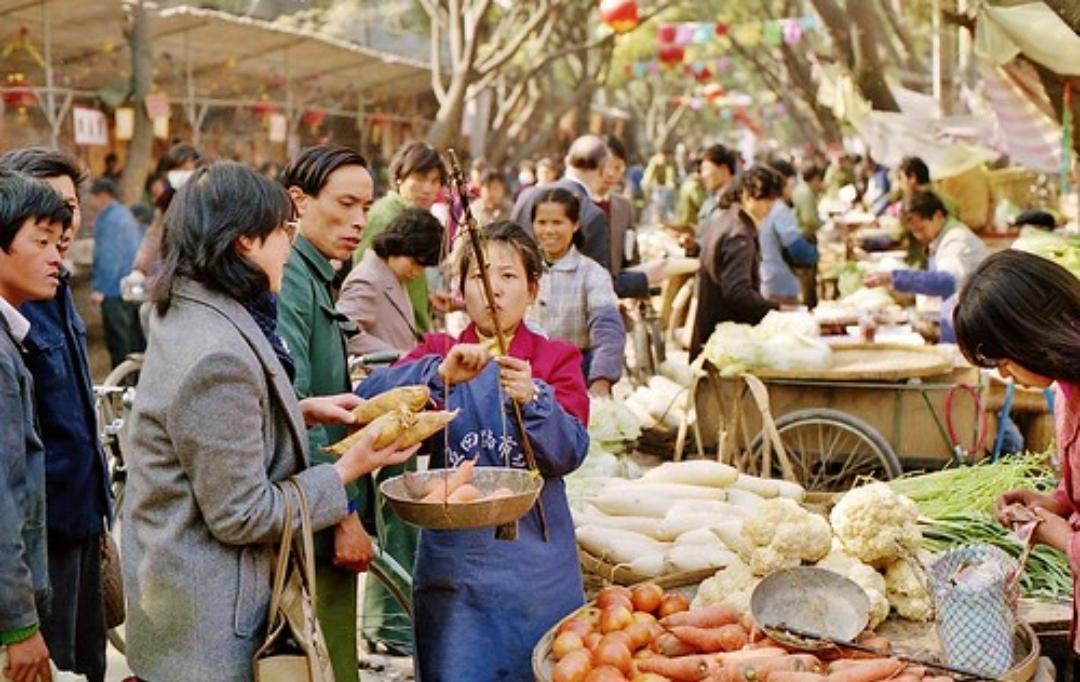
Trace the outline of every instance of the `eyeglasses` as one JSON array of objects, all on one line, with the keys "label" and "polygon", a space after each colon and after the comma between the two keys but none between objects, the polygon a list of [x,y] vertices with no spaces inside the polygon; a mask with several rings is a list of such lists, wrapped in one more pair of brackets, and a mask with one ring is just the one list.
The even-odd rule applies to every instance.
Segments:
[{"label": "eyeglasses", "polygon": [[294,244],[300,232],[300,220],[292,219],[294,220],[288,220],[283,223],[282,228],[285,232],[291,244]]}]

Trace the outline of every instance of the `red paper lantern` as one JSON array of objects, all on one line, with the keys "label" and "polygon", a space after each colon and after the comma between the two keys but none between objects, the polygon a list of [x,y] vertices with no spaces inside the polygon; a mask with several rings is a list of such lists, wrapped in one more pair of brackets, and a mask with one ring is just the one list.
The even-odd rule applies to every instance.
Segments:
[{"label": "red paper lantern", "polygon": [[669,67],[673,67],[683,62],[685,56],[685,52],[682,46],[672,43],[662,44],[658,52],[658,59],[665,65]]},{"label": "red paper lantern", "polygon": [[658,26],[657,35],[659,44],[669,44],[674,43],[677,36],[677,27],[673,24],[663,23]]},{"label": "red paper lantern", "polygon": [[325,120],[327,115],[325,111],[321,109],[309,109],[304,111],[301,117],[301,122],[312,131],[320,127]]},{"label": "red paper lantern", "polygon": [[623,33],[636,27],[639,22],[639,15],[636,0],[602,0],[599,9],[602,21],[617,33]]},{"label": "red paper lantern", "polygon": [[706,67],[700,71],[695,74],[695,77],[698,82],[703,84],[708,82],[712,79],[713,75],[711,71]]}]

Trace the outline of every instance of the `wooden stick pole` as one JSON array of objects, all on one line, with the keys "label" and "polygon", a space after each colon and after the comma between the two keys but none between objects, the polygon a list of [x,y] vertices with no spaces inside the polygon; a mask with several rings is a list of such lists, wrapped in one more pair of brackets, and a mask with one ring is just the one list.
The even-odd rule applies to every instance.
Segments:
[{"label": "wooden stick pole", "polygon": [[[494,330],[497,346],[501,354],[506,355],[508,351],[508,343],[498,321],[496,305],[484,254],[475,219],[471,213],[464,175],[453,148],[447,150],[451,168],[450,181],[461,202],[462,216],[461,222],[467,234],[480,274],[485,297]],[[539,474],[534,453],[527,433],[521,408],[516,400],[511,399],[514,418],[519,431],[521,444],[528,468],[535,475]],[[542,497],[538,496],[536,502],[541,533],[544,541],[548,540],[547,524],[542,502]]]}]

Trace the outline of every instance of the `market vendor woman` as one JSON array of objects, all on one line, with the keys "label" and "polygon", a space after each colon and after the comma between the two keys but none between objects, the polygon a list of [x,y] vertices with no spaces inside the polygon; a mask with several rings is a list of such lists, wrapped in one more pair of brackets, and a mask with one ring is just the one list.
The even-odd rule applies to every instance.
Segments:
[{"label": "market vendor woman", "polygon": [[543,338],[521,322],[537,293],[544,262],[535,241],[519,225],[501,220],[484,228],[485,258],[497,309],[497,321],[509,345],[507,355],[500,355],[493,341],[495,327],[486,304],[479,268],[467,249],[460,262],[460,285],[471,322],[458,339],[433,333],[396,368],[378,370],[362,383],[358,393],[367,397],[400,385],[425,384],[445,409],[461,409],[445,434],[431,438],[431,468],[454,467],[471,458],[481,466],[527,467],[510,401],[520,405],[527,433],[544,481],[541,497],[549,537],[543,541],[536,508],[519,521],[519,537],[513,541],[495,540],[493,528],[465,531],[422,531],[414,575],[414,615],[417,671],[421,682],[475,682],[481,680],[532,680],[530,657],[533,646],[560,618],[583,604],[584,598],[573,527],[562,477],[581,465],[588,449],[588,399],[578,350],[570,344]]},{"label": "market vendor woman", "polygon": [[1035,541],[1064,551],[1068,555],[1073,576],[1074,612],[1071,633],[1074,652],[1080,653],[1077,630],[1080,566],[1080,280],[1061,266],[1036,255],[1010,250],[989,257],[976,269],[961,292],[954,317],[958,345],[968,359],[983,367],[996,367],[1000,373],[1026,386],[1046,389],[1056,384],[1055,418],[1057,429],[1057,443],[1062,475],[1058,487],[1050,496],[1029,490],[1010,491],[999,498],[995,511],[1000,523],[1009,527],[1017,517],[1016,504],[1035,511],[1042,521],[1035,530]]}]

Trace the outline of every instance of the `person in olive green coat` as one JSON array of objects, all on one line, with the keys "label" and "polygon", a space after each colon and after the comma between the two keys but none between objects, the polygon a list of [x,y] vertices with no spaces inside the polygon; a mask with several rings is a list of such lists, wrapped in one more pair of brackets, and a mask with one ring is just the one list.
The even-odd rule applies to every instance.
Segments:
[{"label": "person in olive green coat", "polygon": [[[447,170],[437,150],[423,142],[410,142],[399,149],[391,161],[390,170],[393,189],[372,205],[360,245],[353,255],[353,265],[358,264],[375,236],[385,230],[389,223],[408,207],[416,206],[429,211],[438,198],[440,189],[446,184]],[[416,277],[405,284],[414,312],[417,331],[422,334],[433,330],[429,309],[427,277]]]},{"label": "person in olive green coat", "polygon": [[[294,389],[299,399],[323,395],[333,395],[351,390],[346,353],[346,334],[350,332],[348,319],[336,312],[331,284],[335,273],[331,260],[347,261],[359,244],[373,197],[373,182],[362,156],[344,147],[322,146],[304,150],[282,171],[281,179],[299,212],[300,232],[287,263],[280,297],[278,331],[288,347],[295,363]],[[366,476],[348,489],[350,514],[337,526],[316,536],[318,616],[326,638],[337,682],[359,682],[357,632],[357,574],[366,570],[374,557],[373,544],[360,519],[371,521],[374,496],[371,478]],[[345,427],[319,426],[308,430],[311,457],[315,464],[331,460],[320,448],[346,437]]]}]

